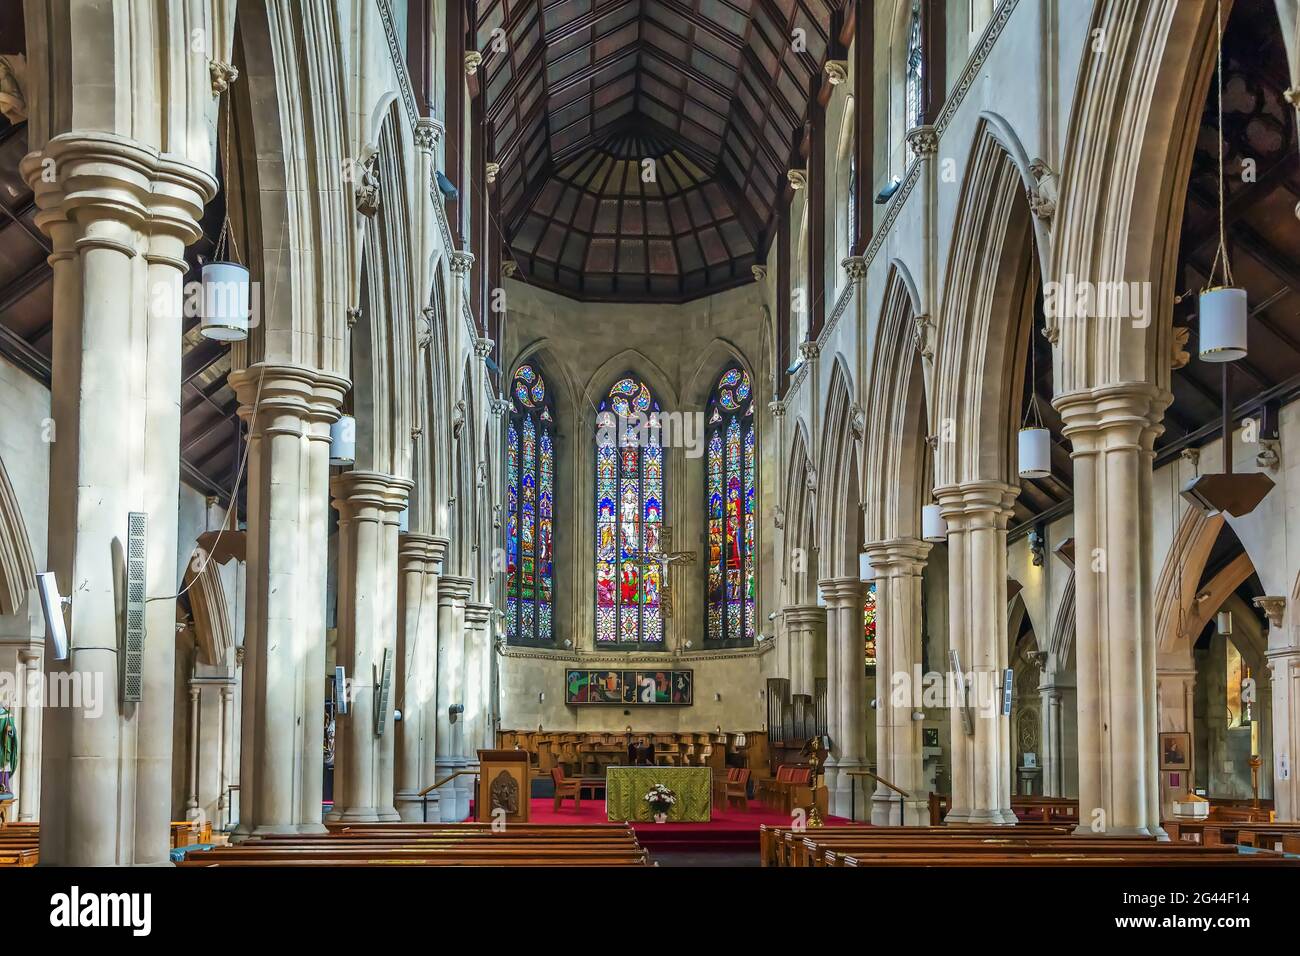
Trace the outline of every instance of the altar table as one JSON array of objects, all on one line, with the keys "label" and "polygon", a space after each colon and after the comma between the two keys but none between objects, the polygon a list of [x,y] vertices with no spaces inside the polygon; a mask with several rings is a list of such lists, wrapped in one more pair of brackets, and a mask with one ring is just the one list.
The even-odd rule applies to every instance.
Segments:
[{"label": "altar table", "polygon": [[712,769],[708,767],[628,766],[613,766],[606,769],[606,817],[612,822],[650,822],[652,818],[650,807],[644,799],[646,793],[656,784],[663,784],[675,792],[677,800],[668,816],[669,822],[707,822],[711,820],[712,793]]}]

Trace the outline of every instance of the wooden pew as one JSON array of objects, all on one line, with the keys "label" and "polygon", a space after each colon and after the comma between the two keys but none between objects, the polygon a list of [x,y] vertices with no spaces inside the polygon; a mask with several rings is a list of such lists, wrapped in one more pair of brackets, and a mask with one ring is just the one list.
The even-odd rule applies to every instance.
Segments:
[{"label": "wooden pew", "polygon": [[404,865],[427,866],[457,865],[476,866],[616,866],[645,865],[648,857],[629,826],[546,826],[522,823],[497,832],[489,825],[387,824],[333,825],[326,834],[292,834],[255,836],[235,845],[191,852],[179,866],[304,866]]}]

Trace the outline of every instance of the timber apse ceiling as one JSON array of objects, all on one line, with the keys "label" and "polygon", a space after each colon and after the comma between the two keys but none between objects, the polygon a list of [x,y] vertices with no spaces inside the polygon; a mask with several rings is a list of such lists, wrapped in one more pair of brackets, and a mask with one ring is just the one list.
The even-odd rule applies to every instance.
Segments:
[{"label": "timber apse ceiling", "polygon": [[[486,107],[488,160],[497,162],[500,224],[508,252],[526,280],[573,297],[593,300],[684,301],[752,280],[751,265],[764,260],[780,200],[830,46],[833,5],[825,0],[482,0],[476,29]],[[653,159],[653,182],[642,175],[645,159]]]}]

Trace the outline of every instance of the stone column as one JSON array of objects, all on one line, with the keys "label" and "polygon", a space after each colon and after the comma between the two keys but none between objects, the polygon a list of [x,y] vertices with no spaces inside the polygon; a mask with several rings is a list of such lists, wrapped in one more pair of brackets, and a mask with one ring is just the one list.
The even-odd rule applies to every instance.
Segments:
[{"label": "stone column", "polygon": [[1274,806],[1278,820],[1292,822],[1300,820],[1300,777],[1297,772],[1296,761],[1300,751],[1300,647],[1297,643],[1294,628],[1284,628],[1287,601],[1284,596],[1266,596],[1254,598],[1254,604],[1264,610],[1270,625],[1266,655],[1271,685]]},{"label": "stone column", "polygon": [[198,792],[199,788],[200,742],[200,702],[201,686],[191,681],[189,689],[189,791],[186,804],[187,819],[194,819],[199,806]]},{"label": "stone column", "polygon": [[42,698],[35,695],[42,680],[42,649],[38,647],[23,647],[17,652],[21,671],[21,682],[19,686],[19,761],[17,769],[19,822],[34,822],[40,819],[39,808],[41,792],[40,757]]},{"label": "stone column", "polygon": [[929,821],[923,769],[922,723],[912,716],[923,708],[921,672],[922,616],[922,574],[931,545],[915,538],[901,538],[869,544],[866,549],[876,576],[877,690],[876,704],[877,736],[876,772],[909,795],[905,798],[879,782],[871,799],[871,822],[878,825],[927,825]]},{"label": "stone column", "polygon": [[784,620],[788,645],[788,674],[790,681],[790,692],[792,696],[814,697],[817,678],[826,676],[826,641],[827,609],[814,605],[796,605],[784,609]]},{"label": "stone column", "polygon": [[218,779],[217,820],[214,821],[214,828],[224,829],[229,814],[231,755],[232,742],[233,696],[233,678],[232,681],[222,686],[220,690],[220,708],[219,712],[220,736],[218,747],[218,758],[219,762]]},{"label": "stone column", "polygon": [[[495,736],[492,716],[494,711],[490,692],[493,643],[490,627],[494,606],[488,603],[467,602],[465,609],[464,694],[464,756],[466,769],[478,769],[478,749],[492,749],[495,745]],[[468,775],[457,781],[465,793],[466,807],[474,786],[474,779]]]},{"label": "stone column", "polygon": [[410,480],[370,471],[349,471],[332,478],[333,504],[339,514],[338,619],[337,658],[351,682],[348,714],[337,717],[334,804],[330,819],[346,822],[395,821],[399,818],[394,806],[394,697],[391,683],[384,711],[379,711],[381,686],[386,658],[394,676],[398,672],[397,643],[398,524],[413,484]]},{"label": "stone column", "polygon": [[[399,537],[399,593],[398,678],[395,688],[395,702],[403,717],[396,727],[397,735],[396,808],[402,820],[415,823],[424,819],[420,791],[435,782],[437,714],[437,693],[438,595],[439,572],[448,542],[446,538],[408,532]],[[437,794],[436,790],[430,796],[430,810],[435,809]]]},{"label": "stone column", "polygon": [[[439,579],[438,600],[438,653],[436,669],[437,688],[436,777],[441,780],[465,767],[465,712],[453,713],[453,708],[464,707],[465,695],[465,606],[473,586],[473,578],[444,575]],[[433,792],[439,794],[437,821],[443,822],[459,822],[468,815],[468,805],[462,798],[463,792],[457,787],[458,779]],[[434,819],[431,805],[429,818]]]},{"label": "stone column", "polygon": [[819,582],[827,604],[827,646],[835,648],[834,672],[837,676],[834,696],[829,696],[828,707],[836,716],[836,725],[831,731],[831,741],[836,763],[836,778],[833,792],[828,788],[831,815],[848,817],[852,813],[864,820],[870,813],[864,777],[853,776],[848,772],[866,769],[866,710],[865,639],[863,631],[862,584],[856,577],[823,579]]},{"label": "stone column", "polygon": [[[217,183],[207,173],[119,135],[80,132],[58,135],[23,160],[20,171],[35,194],[38,226],[52,238],[53,308],[51,411],[58,437],[51,447],[49,562],[62,592],[75,596],[68,614],[70,659],[50,665],[50,671],[92,690],[103,712],[84,706],[51,707],[46,716],[41,846],[42,863],[79,866],[165,863],[169,862],[175,609],[178,500],[183,257],[185,246],[199,236],[198,220]],[[130,512],[146,513],[145,598],[144,626],[146,632],[139,702],[123,703],[119,683],[120,568]]]},{"label": "stone column", "polygon": [[228,378],[240,401],[239,414],[248,424],[245,640],[241,694],[240,763],[240,816],[236,836],[254,833],[325,832],[321,820],[321,792],[323,784],[323,718],[328,478],[328,424],[338,416],[347,380],[305,367],[261,363],[232,373]]},{"label": "stone column", "polygon": [[1076,562],[1076,638],[1080,820],[1078,834],[1162,835],[1157,764],[1158,746],[1151,520],[1153,443],[1162,430],[1159,423],[1171,396],[1147,384],[1129,383],[1070,393],[1053,399],[1064,421],[1063,433],[1071,442],[1074,467]]},{"label": "stone column", "polygon": [[[996,481],[973,481],[935,488],[935,495],[947,524],[950,619],[949,647],[957,652],[966,683],[966,704],[973,732],[968,735],[959,700],[950,701],[952,765],[952,797],[946,823],[1016,824],[1010,804],[1011,770],[1009,719],[1002,714],[1002,677],[1008,663],[1007,614],[1006,527],[1018,489]],[[951,695],[954,685],[950,677],[948,689]]]},{"label": "stone column", "polygon": [[1048,668],[1041,671],[1039,684],[1040,702],[1040,722],[1042,742],[1041,764],[1044,796],[1061,797],[1067,795],[1067,761],[1075,760],[1074,748],[1069,746],[1066,739],[1066,716],[1074,705],[1073,695],[1074,687],[1062,672]]}]

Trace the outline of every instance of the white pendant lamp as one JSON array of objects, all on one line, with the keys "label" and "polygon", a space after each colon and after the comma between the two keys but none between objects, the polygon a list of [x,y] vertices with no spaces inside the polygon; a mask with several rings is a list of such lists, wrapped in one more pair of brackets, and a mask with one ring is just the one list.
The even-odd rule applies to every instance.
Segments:
[{"label": "white pendant lamp", "polygon": [[1219,634],[1227,636],[1233,634],[1233,617],[1231,612],[1226,610],[1222,610],[1216,613],[1216,629]]},{"label": "white pendant lamp", "polygon": [[931,503],[923,506],[922,511],[922,537],[925,541],[935,543],[946,541],[946,522],[941,513],[940,505],[936,503]]},{"label": "white pendant lamp", "polygon": [[250,289],[249,270],[238,263],[221,261],[206,263],[201,270],[202,304],[201,334],[207,338],[219,341],[243,341],[248,337]]},{"label": "white pendant lamp", "polygon": [[1247,293],[1244,289],[1232,287],[1219,287],[1202,291],[1199,296],[1199,357],[1204,362],[1229,362],[1238,360],[1247,356],[1247,335],[1248,313]]},{"label": "white pendant lamp", "polygon": [[1023,427],[1018,434],[1018,473],[1021,478],[1042,478],[1051,475],[1051,435],[1049,429],[1039,426]]},{"label": "white pendant lamp", "polygon": [[[1218,42],[1216,71],[1218,125],[1217,134],[1219,241],[1206,286],[1199,295],[1199,356],[1202,361],[1218,363],[1231,362],[1246,357],[1247,351],[1248,304],[1246,290],[1235,286],[1226,240],[1226,226],[1224,214],[1223,61],[1222,49],[1223,31],[1223,13],[1221,0],[1217,5]],[[1223,285],[1213,285],[1221,263]]]},{"label": "white pendant lamp", "polygon": [[355,418],[350,415],[344,415],[330,425],[330,464],[334,466],[346,466],[354,464],[355,460],[356,436],[356,427]]}]

